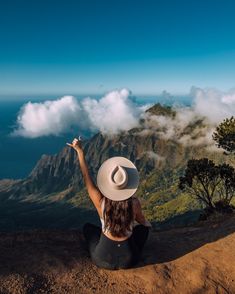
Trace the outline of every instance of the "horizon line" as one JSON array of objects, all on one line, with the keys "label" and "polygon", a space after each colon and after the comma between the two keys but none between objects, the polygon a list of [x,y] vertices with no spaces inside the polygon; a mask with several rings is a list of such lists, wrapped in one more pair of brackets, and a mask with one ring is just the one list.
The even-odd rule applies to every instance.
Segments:
[{"label": "horizon line", "polygon": [[[103,92],[99,92],[93,93],[95,92],[87,93],[83,93],[73,92],[71,93],[67,92],[60,93],[62,92],[57,92],[49,93],[51,92],[34,93],[36,92],[30,93],[0,93],[0,99],[4,97],[14,97],[30,96],[34,97],[43,96],[43,97],[48,96],[60,96],[58,97],[67,96],[104,96],[113,91],[118,90],[116,89],[112,89],[114,90],[110,90]],[[153,96],[162,96],[164,91],[152,93],[135,93],[132,91],[130,91],[130,96],[142,96],[146,97]],[[174,96],[178,96],[183,95],[181,96],[186,96],[190,94],[190,92],[174,92],[176,93],[166,91],[169,95]]]}]

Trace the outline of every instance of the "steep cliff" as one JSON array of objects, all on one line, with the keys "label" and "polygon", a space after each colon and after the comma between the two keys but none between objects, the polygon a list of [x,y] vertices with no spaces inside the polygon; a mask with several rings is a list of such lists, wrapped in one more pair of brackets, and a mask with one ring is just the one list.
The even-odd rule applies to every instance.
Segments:
[{"label": "steep cliff", "polygon": [[[98,133],[91,138],[83,143],[86,159],[90,170],[91,176],[95,179],[98,170],[103,161],[113,156],[123,156],[128,158],[135,163],[140,173],[141,179],[152,172],[160,173],[171,169],[182,169],[189,158],[203,156],[208,153],[204,149],[197,146],[185,146],[173,140],[159,138],[155,133],[145,134],[141,134],[141,128],[129,130],[118,135],[112,136],[105,135]],[[70,188],[78,192],[83,186],[82,176],[80,170],[76,154],[72,149],[66,146],[56,155],[43,155],[27,178],[18,182],[7,188],[6,192],[13,197],[23,197],[29,194],[38,193],[46,194],[54,192],[58,192]]]}]

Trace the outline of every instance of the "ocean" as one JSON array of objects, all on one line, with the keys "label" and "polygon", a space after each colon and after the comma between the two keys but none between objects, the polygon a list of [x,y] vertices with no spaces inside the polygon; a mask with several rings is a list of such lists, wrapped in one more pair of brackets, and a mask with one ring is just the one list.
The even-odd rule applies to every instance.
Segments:
[{"label": "ocean", "polygon": [[[27,96],[11,97],[0,97],[0,179],[4,179],[8,178],[13,179],[21,179],[27,177],[37,162],[43,154],[50,154],[50,155],[58,153],[66,144],[69,141],[75,136],[80,134],[76,134],[76,130],[72,132],[69,132],[59,136],[47,136],[36,138],[12,137],[10,135],[16,126],[17,115],[21,107],[28,101],[35,102],[41,102],[47,100],[53,100],[61,97],[64,95],[58,95],[54,96],[35,96],[24,98]],[[142,96],[141,98],[137,98],[136,101],[141,104],[162,102],[162,98],[155,96]],[[178,101],[183,104],[190,104],[188,97],[178,97]],[[90,97],[99,99],[99,95],[89,95]],[[84,135],[87,138],[92,134],[87,131]],[[78,100],[88,96],[81,96],[75,95]]]},{"label": "ocean", "polygon": [[0,101],[0,179],[7,178],[15,179],[24,178],[28,175],[37,162],[43,154],[54,154],[60,151],[64,147],[66,142],[72,138],[67,134],[60,136],[51,136],[35,138],[34,139],[21,137],[14,137],[10,136],[11,132],[12,132],[16,125],[17,114],[19,111],[21,106],[28,101],[19,98],[19,100],[17,101],[9,99],[8,101]]}]

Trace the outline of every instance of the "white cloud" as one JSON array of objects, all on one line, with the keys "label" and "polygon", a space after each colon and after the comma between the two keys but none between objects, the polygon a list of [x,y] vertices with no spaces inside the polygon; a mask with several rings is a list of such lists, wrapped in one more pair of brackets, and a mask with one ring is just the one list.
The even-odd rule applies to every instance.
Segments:
[{"label": "white cloud", "polygon": [[156,136],[166,140],[170,139],[178,142],[184,145],[205,146],[210,146],[209,150],[214,150],[215,143],[212,138],[212,135],[217,125],[225,118],[235,115],[235,90],[233,90],[228,93],[224,93],[214,89],[202,89],[193,87],[191,91],[191,96],[193,100],[193,104],[192,107],[187,107],[175,108],[176,113],[175,117],[159,115],[151,115],[148,113],[145,114],[145,122],[144,129],[137,134],[141,136],[145,136],[155,132]]},{"label": "white cloud", "polygon": [[140,114],[144,112],[145,108],[137,105],[130,96],[130,92],[126,89],[121,89],[123,90],[110,92],[99,100],[93,99],[88,97],[79,102],[72,96],[65,96],[57,100],[48,101],[37,103],[28,102],[21,108],[17,118],[17,128],[13,131],[12,135],[33,138],[50,135],[59,135],[67,132],[74,126],[79,130],[85,130],[100,131],[106,134],[115,134],[123,130],[127,130],[138,125]]},{"label": "white cloud", "polygon": [[235,90],[231,90],[228,94],[215,89],[207,89],[193,88],[192,90],[194,98],[194,111],[198,114],[205,117],[213,124],[217,124],[221,122],[225,118],[230,117],[235,114]]},{"label": "white cloud", "polygon": [[228,104],[234,104],[235,102],[235,93],[232,95],[226,95],[222,97],[222,102]]},{"label": "white cloud", "polygon": [[130,97],[130,93],[127,89],[123,89],[120,91],[113,91],[109,93],[97,101],[97,100],[89,98],[83,99],[82,104],[83,108],[86,112],[90,121],[90,125],[94,128],[98,128],[102,133],[109,134],[115,134],[123,130],[127,130],[132,128],[138,125],[139,121],[140,114],[144,111],[143,107],[138,106]]},{"label": "white cloud", "polygon": [[[145,130],[150,130],[155,133],[162,138],[167,140],[168,139],[179,140],[185,133],[190,125],[195,125],[199,118],[191,108],[187,107],[183,108],[175,109],[176,113],[175,117],[166,116],[162,115],[152,115],[146,112],[145,118],[146,118],[144,127],[146,128],[139,134],[143,136],[150,134]],[[190,136],[191,138],[191,133]]]},{"label": "white cloud", "polygon": [[13,131],[12,135],[19,136],[34,138],[37,137],[51,135],[58,135],[64,132],[69,129],[72,125],[76,125],[79,120],[78,116],[81,110],[80,106],[75,98],[71,96],[65,96],[57,100],[41,102],[42,103],[35,103],[29,102],[22,106],[19,113],[17,118],[17,122],[18,128]]}]

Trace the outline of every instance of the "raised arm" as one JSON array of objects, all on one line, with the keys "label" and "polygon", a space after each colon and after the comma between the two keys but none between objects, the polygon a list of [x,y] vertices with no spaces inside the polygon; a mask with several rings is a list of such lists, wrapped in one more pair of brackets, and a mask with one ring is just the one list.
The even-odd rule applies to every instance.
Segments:
[{"label": "raised arm", "polygon": [[84,152],[82,148],[81,143],[78,139],[75,138],[72,143],[73,144],[67,143],[66,144],[71,147],[77,152],[78,158],[80,165],[81,170],[88,193],[92,201],[98,212],[99,214],[100,212],[100,203],[103,196],[96,186],[95,185],[90,176],[86,161]]}]

